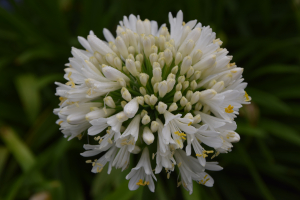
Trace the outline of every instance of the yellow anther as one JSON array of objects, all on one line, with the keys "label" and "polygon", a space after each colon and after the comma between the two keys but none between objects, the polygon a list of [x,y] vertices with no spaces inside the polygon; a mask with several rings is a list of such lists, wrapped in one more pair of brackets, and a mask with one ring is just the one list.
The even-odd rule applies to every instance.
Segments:
[{"label": "yellow anther", "polygon": [[61,125],[62,122],[63,124],[63,121],[61,121],[57,123],[59,124],[57,125]]},{"label": "yellow anther", "polygon": [[179,167],[183,164],[182,163],[183,162],[178,163],[178,167]]},{"label": "yellow anther", "polygon": [[206,174],[204,177],[204,180],[207,176]]},{"label": "yellow anther", "polygon": [[142,179],[140,179],[136,184],[136,185],[143,186],[147,185],[147,183],[148,183],[149,186],[149,182],[147,182],[145,181],[144,184]]},{"label": "yellow anther", "polygon": [[152,157],[153,160],[155,158],[155,154],[153,152]]},{"label": "yellow anther", "polygon": [[186,138],[186,134],[182,133],[181,133],[178,131],[177,131],[173,133],[179,136],[184,140],[186,140],[185,136]]},{"label": "yellow anther", "polygon": [[182,26],[185,26],[186,23],[184,22],[182,22]]},{"label": "yellow anther", "polygon": [[80,141],[82,138],[82,134],[78,134],[80,135],[77,135],[77,137]]},{"label": "yellow anther", "polygon": [[192,124],[192,122],[189,122],[188,126],[191,126]]},{"label": "yellow anther", "polygon": [[99,141],[99,145],[103,140],[102,137]]},{"label": "yellow anther", "polygon": [[113,143],[111,139],[109,137],[108,141],[111,145]]},{"label": "yellow anther", "polygon": [[93,162],[92,164],[93,168],[95,166],[95,162]]},{"label": "yellow anther", "polygon": [[228,113],[233,113],[235,111],[233,109],[234,107],[230,105],[226,108],[225,107],[225,112]]},{"label": "yellow anther", "polygon": [[248,95],[246,91],[245,90],[245,95],[243,96],[247,99],[244,101],[248,102],[246,101],[250,101],[249,95]]},{"label": "yellow anther", "polygon": [[86,163],[92,163],[92,160],[86,160]]},{"label": "yellow anther", "polygon": [[170,177],[170,173],[171,172],[167,173],[167,179],[171,178]]}]

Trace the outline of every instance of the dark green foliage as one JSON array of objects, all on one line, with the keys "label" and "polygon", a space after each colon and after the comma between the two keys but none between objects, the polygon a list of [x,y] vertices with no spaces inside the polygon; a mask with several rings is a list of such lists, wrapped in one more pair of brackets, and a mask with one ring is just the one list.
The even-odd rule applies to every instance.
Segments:
[{"label": "dark green foliage", "polygon": [[[182,199],[191,200],[195,199],[232,200],[259,199],[298,199],[300,192],[300,160],[299,156],[300,144],[300,0],[214,0],[157,1],[117,0],[106,1],[100,0],[17,0],[2,0],[0,10],[0,88],[1,92],[0,107],[0,199],[28,199],[34,195],[45,195],[54,200],[109,199]],[[208,188],[194,183],[194,192],[191,196],[182,187],[177,189],[177,174],[173,173],[170,179],[166,180],[166,173],[159,176],[155,195],[145,192],[142,187],[136,191],[129,191],[127,187],[128,182],[125,177],[129,170],[122,172],[114,169],[111,175],[107,175],[105,168],[101,174],[92,174],[90,165],[85,164],[85,159],[78,154],[83,152],[82,144],[88,139],[65,141],[55,122],[57,118],[51,111],[59,104],[58,98],[54,96],[55,90],[54,81],[63,82],[64,65],[70,56],[71,46],[81,47],[77,41],[77,35],[86,37],[90,29],[102,38],[102,29],[105,27],[114,32],[119,21],[124,15],[139,14],[142,19],[146,18],[156,20],[161,24],[168,21],[168,12],[176,13],[179,9],[183,10],[185,21],[197,19],[204,25],[210,25],[223,42],[223,47],[227,48],[238,66],[244,67],[244,77],[249,86],[246,90],[252,98],[252,104],[243,107],[237,120],[238,128],[237,132],[241,135],[241,141],[234,145],[232,153],[220,155],[217,159],[224,168],[222,172],[211,173],[215,180],[214,188]],[[131,157],[132,161],[136,161],[138,157]]]}]

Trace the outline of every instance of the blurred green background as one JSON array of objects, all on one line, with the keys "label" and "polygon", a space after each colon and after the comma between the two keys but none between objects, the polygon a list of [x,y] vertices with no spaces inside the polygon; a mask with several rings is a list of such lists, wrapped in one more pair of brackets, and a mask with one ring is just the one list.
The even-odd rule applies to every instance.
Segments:
[{"label": "blurred green background", "polygon": [[[113,0],[109,1],[97,0],[0,0],[0,88],[1,92],[0,109],[0,200],[15,199],[52,200],[113,199],[123,200],[130,199],[214,199],[242,200],[251,199],[300,199],[300,89],[300,0],[203,0],[199,1],[193,0],[178,1],[170,0],[156,2],[148,0]],[[220,155],[217,159],[224,168],[222,172],[210,173],[215,180],[214,188],[208,188],[198,184],[194,184],[194,192],[191,196],[182,187],[176,188],[177,176],[174,172],[168,181],[164,172],[158,178],[155,197],[141,188],[133,192],[127,189],[128,181],[123,178],[130,171],[113,170],[109,177],[104,170],[99,174],[92,174],[90,165],[85,164],[85,159],[78,154],[83,152],[82,144],[88,139],[66,141],[55,122],[57,118],[51,111],[58,106],[59,101],[55,94],[54,80],[63,82],[64,65],[70,56],[71,46],[80,47],[76,36],[87,36],[90,29],[103,39],[102,30],[105,26],[114,33],[117,25],[124,15],[134,14],[163,23],[168,22],[168,12],[176,13],[180,8],[183,12],[185,21],[197,19],[204,25],[210,25],[223,42],[223,47],[227,48],[238,66],[245,68],[244,76],[248,85],[247,92],[252,98],[252,104],[243,107],[237,120],[241,141],[234,145],[232,153]]]}]

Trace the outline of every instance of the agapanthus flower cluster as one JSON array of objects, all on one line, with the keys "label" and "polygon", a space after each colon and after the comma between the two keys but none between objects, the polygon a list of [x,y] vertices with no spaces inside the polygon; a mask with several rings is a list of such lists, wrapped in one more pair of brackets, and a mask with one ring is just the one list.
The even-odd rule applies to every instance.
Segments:
[{"label": "agapanthus flower cluster", "polygon": [[[193,188],[192,180],[209,187],[213,186],[214,180],[205,170],[217,171],[222,169],[217,162],[208,162],[207,157],[211,159],[222,153],[227,153],[231,151],[232,143],[240,140],[240,136],[235,131],[237,127],[234,120],[243,104],[247,104],[251,99],[244,90],[247,84],[243,80],[242,76],[243,68],[237,67],[235,63],[231,63],[232,57],[225,48],[221,48],[222,42],[216,35],[209,26],[203,26],[195,20],[184,23],[183,14],[180,10],[174,18],[170,12],[169,17],[170,29],[164,24],[158,28],[157,21],[141,20],[139,16],[125,16],[118,26],[116,32],[116,38],[106,29],[102,30],[106,41],[101,40],[91,30],[86,39],[82,37],[77,37],[84,50],[77,49],[73,47],[71,52],[73,56],[66,65],[64,78],[68,81],[64,84],[58,83],[56,94],[60,100],[60,107],[53,111],[60,117],[57,121],[64,136],[70,140],[76,137],[81,138],[85,133],[95,139],[84,145],[85,152],[80,155],[90,158],[86,162],[92,164],[92,172],[99,173],[107,165],[109,174],[113,168],[125,170],[129,166],[131,155],[141,158],[137,164],[126,177],[129,181],[129,189],[133,190],[146,185],[154,193],[156,176],[165,168],[167,179],[177,166],[180,176],[177,182],[192,194]],[[98,160],[92,157],[98,155]]]}]

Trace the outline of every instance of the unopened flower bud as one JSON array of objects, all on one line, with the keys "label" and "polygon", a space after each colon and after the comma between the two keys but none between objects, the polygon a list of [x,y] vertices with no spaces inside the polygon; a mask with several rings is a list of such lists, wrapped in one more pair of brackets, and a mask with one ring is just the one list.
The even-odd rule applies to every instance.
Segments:
[{"label": "unopened flower bud", "polygon": [[165,64],[165,58],[163,57],[158,59],[158,63],[160,64],[161,68],[163,68]]},{"label": "unopened flower bud", "polygon": [[198,101],[200,97],[200,92],[198,91],[196,91],[192,96],[190,101],[192,105],[198,102]]},{"label": "unopened flower bud", "polygon": [[183,107],[184,106],[188,103],[188,100],[184,97],[182,97],[180,101],[180,105]]},{"label": "unopened flower bud", "polygon": [[198,80],[201,76],[201,71],[195,71],[192,77],[190,78],[193,80]]},{"label": "unopened flower bud", "polygon": [[190,89],[189,91],[187,91],[186,95],[185,95],[188,101],[192,101],[191,100],[193,93]]},{"label": "unopened flower bud", "polygon": [[158,82],[153,85],[154,92],[155,94],[160,90],[158,89],[159,83]]},{"label": "unopened flower bud", "polygon": [[143,106],[144,104],[144,97],[143,96],[139,96],[137,97],[136,98],[138,103]]},{"label": "unopened flower bud", "polygon": [[157,54],[158,50],[158,47],[154,45],[151,47],[151,53],[153,53]]},{"label": "unopened flower bud", "polygon": [[126,104],[124,108],[124,112],[129,118],[133,118],[137,112],[138,111],[139,105],[137,99],[138,98],[136,98],[132,99],[129,103]]},{"label": "unopened flower bud", "polygon": [[170,73],[167,78],[167,80],[171,79],[175,79],[176,77],[176,75],[171,73]]},{"label": "unopened flower bud", "polygon": [[122,70],[122,62],[120,58],[119,57],[115,57],[114,60],[114,65],[118,70]]},{"label": "unopened flower bud", "polygon": [[176,91],[181,91],[182,87],[182,84],[180,83],[179,82],[176,86]]},{"label": "unopened flower bud", "polygon": [[158,59],[158,55],[156,53],[152,53],[151,55],[150,53],[149,59],[151,63],[152,66],[155,61],[156,63]]},{"label": "unopened flower bud", "polygon": [[151,105],[155,105],[158,99],[155,95],[152,94],[150,97],[150,103]]},{"label": "unopened flower bud", "polygon": [[183,83],[185,80],[185,76],[180,76],[179,78],[178,76],[178,81],[179,83]]},{"label": "unopened flower bud", "polygon": [[126,100],[127,101],[131,101],[132,98],[131,95],[128,90],[124,91],[122,94],[122,98]]},{"label": "unopened flower bud", "polygon": [[161,114],[164,114],[167,108],[167,105],[164,103],[163,102],[159,102],[157,107],[156,107],[158,112]]},{"label": "unopened flower bud", "polygon": [[202,105],[199,101],[195,106],[195,111],[197,111],[201,110],[202,106]]},{"label": "unopened flower bud", "polygon": [[122,108],[124,108],[127,103],[126,101],[122,101],[121,104]]},{"label": "unopened flower bud", "polygon": [[128,50],[126,45],[123,39],[119,36],[118,36],[115,41],[115,45],[117,46],[118,50],[123,57],[124,58],[126,59],[128,56]]},{"label": "unopened flower bud", "polygon": [[124,65],[123,68],[122,68],[124,73],[129,75],[130,72],[128,70]]},{"label": "unopened flower bud", "polygon": [[177,52],[175,59],[175,65],[178,65],[182,60],[182,54],[179,52]]},{"label": "unopened flower bud", "polygon": [[143,141],[148,145],[152,144],[154,140],[154,136],[150,129],[148,129],[150,128],[146,126],[143,131]]},{"label": "unopened flower bud", "polygon": [[174,111],[178,109],[178,107],[176,103],[172,103],[169,107],[168,111],[170,112]]},{"label": "unopened flower bud", "polygon": [[136,54],[136,61],[140,61],[138,62],[143,63],[143,55],[142,54],[138,54],[137,56]]},{"label": "unopened flower bud", "polygon": [[146,104],[151,105],[150,100],[150,96],[148,95],[144,95],[144,99],[145,103],[148,103]]},{"label": "unopened flower bud", "polygon": [[183,84],[183,88],[182,89],[184,90],[189,87],[189,81],[184,81]]},{"label": "unopened flower bud", "polygon": [[135,53],[135,48],[133,46],[129,46],[128,49],[129,54],[130,54],[134,55]]},{"label": "unopened flower bud", "polygon": [[112,108],[115,108],[116,106],[112,98],[113,97],[108,96],[104,98],[104,103],[108,106]]},{"label": "unopened flower bud", "polygon": [[161,68],[157,68],[157,67],[153,69],[153,75],[154,79],[158,80],[161,79],[162,75],[162,73]]},{"label": "unopened flower bud", "polygon": [[208,83],[208,84],[207,88],[211,88],[218,82],[214,79],[212,80]]},{"label": "unopened flower bud", "polygon": [[211,89],[206,89],[208,90],[201,91],[200,94],[200,99],[211,99],[212,98],[217,94],[215,90]]},{"label": "unopened flower bud", "polygon": [[166,49],[164,50],[164,54],[166,65],[168,65],[168,67],[171,63],[173,59],[173,57],[172,53],[170,49]]},{"label": "unopened flower bud", "polygon": [[141,115],[142,118],[147,114],[149,113],[145,110],[142,110]]},{"label": "unopened flower bud", "polygon": [[160,51],[163,51],[165,47],[165,44],[166,40],[164,36],[162,35],[160,35],[158,39],[158,43],[160,48]]},{"label": "unopened flower bud", "polygon": [[124,113],[126,112],[121,111],[123,112],[118,113],[116,116],[116,118],[119,120],[117,121],[123,122],[127,120],[128,120],[128,116]]},{"label": "unopened flower bud", "polygon": [[193,80],[190,85],[191,90],[195,91],[193,90],[195,90],[197,86],[197,82],[194,80]]},{"label": "unopened flower bud", "polygon": [[181,65],[180,75],[184,75],[188,70],[192,63],[192,58],[189,56],[188,56],[184,57],[184,58]]},{"label": "unopened flower bud", "polygon": [[142,95],[146,95],[147,93],[145,88],[144,87],[140,87],[139,90]]},{"label": "unopened flower bud", "polygon": [[126,59],[126,67],[129,72],[134,76],[138,76],[139,73],[138,72],[135,65],[134,61],[130,59]]},{"label": "unopened flower bud", "polygon": [[139,76],[141,84],[144,86],[146,86],[147,83],[149,79],[149,75],[144,73],[141,73]]},{"label": "unopened flower bud", "polygon": [[194,68],[191,66],[190,66],[187,72],[186,77],[189,78],[193,75],[194,71]]},{"label": "unopened flower bud", "polygon": [[195,51],[193,55],[192,62],[193,65],[198,62],[199,62],[203,54],[201,50],[199,49]]},{"label": "unopened flower bud", "polygon": [[119,78],[117,81],[122,87],[126,87],[126,83],[124,79],[123,78]]},{"label": "unopened flower bud", "polygon": [[175,79],[168,79],[167,82],[168,88],[167,92],[170,92],[173,88],[176,82]]},{"label": "unopened flower bud", "polygon": [[152,132],[156,132],[158,130],[159,124],[158,122],[154,121],[152,121],[151,124],[151,128]]},{"label": "unopened flower bud", "polygon": [[193,124],[197,124],[201,122],[201,118],[200,114],[196,114],[198,115],[194,116],[194,119]]},{"label": "unopened flower bud", "polygon": [[141,63],[139,61],[135,61],[135,65],[138,72],[141,72]]},{"label": "unopened flower bud", "polygon": [[142,119],[142,124],[144,125],[148,124],[151,120],[149,116],[146,114],[145,114]]},{"label": "unopened flower bud", "polygon": [[153,62],[152,67],[153,65],[153,69],[156,68],[160,68],[160,64],[157,62]]},{"label": "unopened flower bud", "polygon": [[191,113],[187,113],[184,117],[186,119],[193,120],[193,115]]},{"label": "unopened flower bud", "polygon": [[181,91],[176,91],[174,97],[173,101],[176,103],[176,102],[182,98],[182,94]]},{"label": "unopened flower bud", "polygon": [[190,102],[188,102],[185,106],[184,110],[185,112],[189,112],[191,110],[192,106]]},{"label": "unopened flower bud", "polygon": [[160,97],[164,97],[166,94],[168,90],[168,86],[166,81],[163,81],[159,83],[158,86],[159,95]]},{"label": "unopened flower bud", "polygon": [[105,55],[105,58],[108,63],[112,66],[114,66],[114,56],[111,54],[109,53]]},{"label": "unopened flower bud", "polygon": [[173,74],[177,74],[178,70],[178,66],[176,66],[172,68],[171,73]]},{"label": "unopened flower bud", "polygon": [[224,88],[224,82],[222,81],[220,81],[216,83],[211,89],[215,90],[217,92],[221,92]]}]

